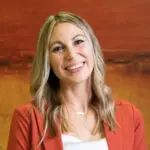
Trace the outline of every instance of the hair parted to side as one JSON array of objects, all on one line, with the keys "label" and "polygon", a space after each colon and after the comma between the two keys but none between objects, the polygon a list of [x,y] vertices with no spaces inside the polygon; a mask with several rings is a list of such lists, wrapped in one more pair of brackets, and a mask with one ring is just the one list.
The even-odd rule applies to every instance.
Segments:
[{"label": "hair parted to side", "polygon": [[[59,79],[55,75],[50,66],[49,53],[49,44],[52,34],[54,28],[56,24],[66,22],[75,24],[77,26],[88,35],[91,41],[93,46],[94,68],[92,74],[92,86],[93,98],[90,105],[94,110],[96,114],[97,119],[97,123],[96,127],[95,132],[102,130],[104,121],[105,121],[112,130],[116,127],[116,122],[114,112],[115,106],[111,96],[111,92],[108,86],[104,83],[105,77],[105,64],[102,52],[98,41],[93,32],[91,28],[85,20],[74,14],[67,12],[60,12],[54,16],[50,16],[46,21],[40,31],[37,46],[37,50],[34,58],[31,76],[31,83],[30,87],[31,93],[35,100],[36,105],[43,114],[45,119],[45,126],[43,136],[40,142],[41,143],[45,135],[46,131],[49,126],[50,130],[50,136],[56,136],[56,127],[55,123],[57,118],[61,117],[61,124],[62,132],[68,131],[69,127],[66,121],[62,119],[62,112],[60,99],[57,95],[57,91],[59,90]],[[45,109],[45,104],[48,104],[48,109]]]}]

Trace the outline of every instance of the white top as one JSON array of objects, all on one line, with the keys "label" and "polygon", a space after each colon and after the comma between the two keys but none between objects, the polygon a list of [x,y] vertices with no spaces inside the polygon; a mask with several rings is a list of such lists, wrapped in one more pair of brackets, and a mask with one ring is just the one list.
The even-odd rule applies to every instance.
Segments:
[{"label": "white top", "polygon": [[62,134],[63,150],[108,150],[108,147],[107,143],[106,138],[94,141],[83,141],[75,137],[70,135]]}]

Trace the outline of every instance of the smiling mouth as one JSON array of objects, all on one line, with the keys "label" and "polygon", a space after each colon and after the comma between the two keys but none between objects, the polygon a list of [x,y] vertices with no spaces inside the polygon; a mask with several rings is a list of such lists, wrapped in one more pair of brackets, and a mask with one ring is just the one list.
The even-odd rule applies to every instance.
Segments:
[{"label": "smiling mouth", "polygon": [[66,67],[65,69],[69,71],[78,71],[78,69],[82,68],[84,66],[85,62],[81,62],[81,63],[74,65]]}]

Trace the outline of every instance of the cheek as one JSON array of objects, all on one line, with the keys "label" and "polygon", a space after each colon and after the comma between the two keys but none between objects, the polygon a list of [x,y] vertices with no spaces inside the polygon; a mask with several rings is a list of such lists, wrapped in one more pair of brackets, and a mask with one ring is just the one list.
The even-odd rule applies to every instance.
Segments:
[{"label": "cheek", "polygon": [[87,54],[89,66],[90,65],[93,69],[94,65],[94,60],[93,53],[93,49],[89,49],[88,53]]},{"label": "cheek", "polygon": [[58,72],[58,70],[61,66],[61,58],[56,55],[57,56],[53,55],[50,55],[50,65],[54,72]]},{"label": "cheek", "polygon": [[89,64],[91,69],[95,68],[94,67],[94,59],[92,55],[92,53],[89,58]]},{"label": "cheek", "polygon": [[51,56],[50,57],[50,64],[51,68],[55,70],[55,68],[58,64],[57,59],[55,57]]},{"label": "cheek", "polygon": [[93,48],[92,47],[88,47],[84,49],[84,52],[90,62],[92,61],[92,63],[94,59],[93,56]]}]

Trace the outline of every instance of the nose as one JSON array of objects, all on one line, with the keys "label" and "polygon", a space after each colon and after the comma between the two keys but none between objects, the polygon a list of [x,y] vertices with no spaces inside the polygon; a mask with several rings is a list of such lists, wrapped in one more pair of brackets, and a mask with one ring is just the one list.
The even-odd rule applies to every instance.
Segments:
[{"label": "nose", "polygon": [[73,58],[77,55],[76,54],[75,48],[71,47],[67,47],[65,51],[65,59],[70,60],[75,59]]}]

